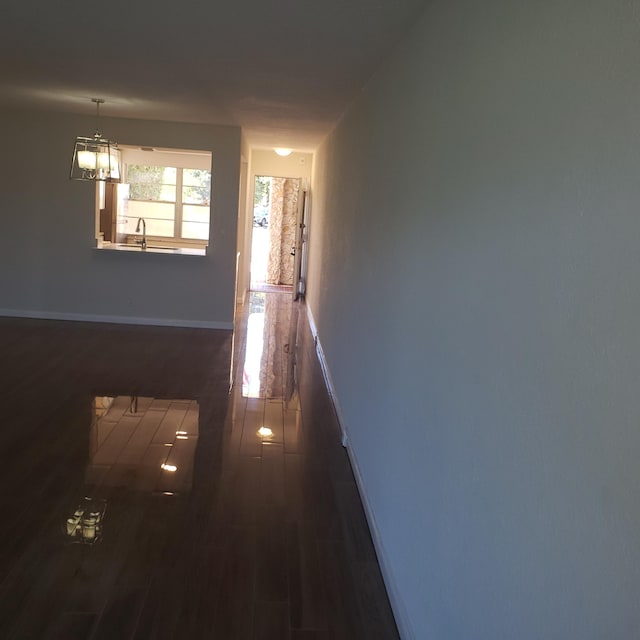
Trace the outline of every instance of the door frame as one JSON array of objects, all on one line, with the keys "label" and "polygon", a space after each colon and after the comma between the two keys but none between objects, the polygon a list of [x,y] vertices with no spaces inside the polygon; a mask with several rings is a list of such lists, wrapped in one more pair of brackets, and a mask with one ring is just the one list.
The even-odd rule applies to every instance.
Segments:
[{"label": "door frame", "polygon": [[297,300],[304,297],[306,292],[306,276],[308,253],[308,220],[310,201],[310,186],[308,178],[301,179],[298,201],[298,217],[296,227],[296,234],[294,260],[293,299]]}]

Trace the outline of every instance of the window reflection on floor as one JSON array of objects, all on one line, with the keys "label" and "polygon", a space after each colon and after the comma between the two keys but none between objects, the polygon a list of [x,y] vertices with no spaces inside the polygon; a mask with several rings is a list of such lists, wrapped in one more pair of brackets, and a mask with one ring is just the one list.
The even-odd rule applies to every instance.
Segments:
[{"label": "window reflection on floor", "polygon": [[242,396],[251,398],[281,399],[292,394],[295,383],[294,378],[295,349],[297,337],[298,309],[291,304],[291,293],[276,294],[252,291],[250,295],[247,323],[246,348],[243,370],[242,387]]},{"label": "window reflection on floor", "polygon": [[249,302],[249,314],[247,324],[246,349],[243,372],[242,391],[242,396],[256,398],[261,397],[261,369],[263,360],[265,324],[265,293],[251,292]]},{"label": "window reflection on floor", "polygon": [[115,397],[97,396],[94,400],[95,417],[91,429],[89,462],[85,474],[86,489],[96,492],[108,487],[123,486],[139,491],[172,495],[190,492],[192,483],[194,454],[198,440],[199,407],[197,401],[186,399],[164,399],[124,395]]}]

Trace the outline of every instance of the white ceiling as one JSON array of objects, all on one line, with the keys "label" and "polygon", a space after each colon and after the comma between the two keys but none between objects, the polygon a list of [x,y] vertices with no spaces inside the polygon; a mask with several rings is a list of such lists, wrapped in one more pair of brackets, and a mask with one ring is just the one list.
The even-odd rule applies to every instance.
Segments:
[{"label": "white ceiling", "polygon": [[0,104],[94,114],[91,97],[105,98],[102,115],[205,123],[241,125],[253,146],[282,146],[311,151],[331,129],[353,98],[422,10],[426,0],[282,0],[278,1],[238,0],[223,3],[212,0],[116,0],[105,2],[70,0],[2,0],[0,11]]}]

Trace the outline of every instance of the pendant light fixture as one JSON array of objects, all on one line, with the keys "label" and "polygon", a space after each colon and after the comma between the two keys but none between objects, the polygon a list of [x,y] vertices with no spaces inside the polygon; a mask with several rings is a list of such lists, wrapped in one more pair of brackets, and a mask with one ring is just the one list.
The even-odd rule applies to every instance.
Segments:
[{"label": "pendant light fixture", "polygon": [[99,98],[93,98],[92,102],[96,103],[96,130],[92,138],[78,136],[75,142],[70,174],[70,179],[109,182],[120,180],[120,153],[116,143],[107,139],[103,138],[99,126],[99,108],[105,101]]}]

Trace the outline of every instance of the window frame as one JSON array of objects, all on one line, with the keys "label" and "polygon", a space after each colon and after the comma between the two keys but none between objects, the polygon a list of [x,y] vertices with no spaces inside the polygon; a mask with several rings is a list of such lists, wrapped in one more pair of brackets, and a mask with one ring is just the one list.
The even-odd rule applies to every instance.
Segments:
[{"label": "window frame", "polygon": [[[147,238],[164,242],[182,243],[202,245],[209,245],[212,219],[213,181],[212,153],[208,151],[170,149],[156,149],[152,151],[137,147],[132,148],[121,145],[122,152],[123,178],[124,183],[132,184],[129,180],[129,166],[134,165],[153,166],[176,169],[176,194],[175,201],[167,200],[148,200],[129,197],[128,201],[150,203],[157,203],[174,205],[173,236],[159,236],[147,233]],[[199,206],[208,209],[208,232],[207,239],[183,237],[182,232],[184,217],[184,170],[203,170],[209,172],[210,180],[209,200],[207,205],[202,205],[186,203],[190,206]],[[135,216],[125,216],[130,219]]]}]

